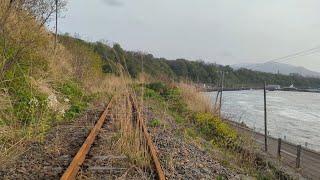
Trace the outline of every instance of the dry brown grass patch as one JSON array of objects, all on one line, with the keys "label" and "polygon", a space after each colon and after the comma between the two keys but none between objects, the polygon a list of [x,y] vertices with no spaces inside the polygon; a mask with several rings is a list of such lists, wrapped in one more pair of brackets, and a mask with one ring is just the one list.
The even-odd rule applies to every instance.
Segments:
[{"label": "dry brown grass patch", "polygon": [[116,120],[115,125],[119,131],[118,138],[115,147],[117,149],[124,154],[126,154],[132,162],[138,166],[143,167],[150,167],[151,159],[147,149],[147,145],[142,132],[137,122],[133,122],[133,116],[130,102],[128,98],[122,98],[122,100],[116,102],[117,106],[114,110]]},{"label": "dry brown grass patch", "polygon": [[20,156],[21,154],[25,152],[25,138],[22,138],[20,135],[21,132],[16,129],[9,126],[0,126],[0,169],[14,162],[14,160]]},{"label": "dry brown grass patch", "polygon": [[195,112],[212,112],[213,109],[212,104],[210,101],[210,99],[200,92],[199,92],[195,86],[183,83],[179,83],[178,86],[182,91],[181,92],[182,97],[184,101],[187,105],[189,109]]}]

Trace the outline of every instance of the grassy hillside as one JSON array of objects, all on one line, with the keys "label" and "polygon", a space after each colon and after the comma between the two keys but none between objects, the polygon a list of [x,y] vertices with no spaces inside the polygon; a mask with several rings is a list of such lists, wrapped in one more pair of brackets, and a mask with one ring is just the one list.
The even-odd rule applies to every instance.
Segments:
[{"label": "grassy hillside", "polygon": [[5,161],[18,152],[12,149],[22,150],[23,142],[30,141],[41,141],[51,127],[63,121],[70,121],[80,115],[80,113],[92,106],[97,102],[105,102],[115,92],[119,90],[128,79],[123,76],[103,73],[102,68],[105,62],[90,44],[82,42],[81,40],[62,38],[56,49],[54,49],[54,37],[42,24],[41,18],[35,15],[32,11],[39,7],[35,6],[29,9],[23,1],[16,1],[12,3],[8,0],[0,1],[0,118],[0,162]]}]

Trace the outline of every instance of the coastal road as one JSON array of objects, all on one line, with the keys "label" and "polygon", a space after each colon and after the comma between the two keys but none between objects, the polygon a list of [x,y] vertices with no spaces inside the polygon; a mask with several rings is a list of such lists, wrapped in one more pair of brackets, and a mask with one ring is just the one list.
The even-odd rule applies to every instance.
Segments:
[{"label": "coastal road", "polygon": [[[306,148],[302,147],[300,153],[300,167],[296,168],[296,164],[298,160],[297,156],[298,152],[298,146],[289,142],[281,140],[281,145],[280,158],[278,155],[278,139],[268,136],[268,152],[272,157],[279,158],[282,162],[291,167],[296,169],[297,172],[300,172],[304,177],[316,180],[320,180],[320,153]],[[238,123],[230,121],[225,121],[233,127],[239,132],[243,134],[247,134],[253,138],[261,148],[264,151],[264,142],[265,138],[263,133],[255,132],[253,130],[242,125]]]}]

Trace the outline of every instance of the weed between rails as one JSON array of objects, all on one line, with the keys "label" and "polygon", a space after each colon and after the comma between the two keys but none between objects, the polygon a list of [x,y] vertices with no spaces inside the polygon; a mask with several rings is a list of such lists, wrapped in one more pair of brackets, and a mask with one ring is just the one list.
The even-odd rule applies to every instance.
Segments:
[{"label": "weed between rails", "polygon": [[[122,98],[122,100],[118,101],[114,111],[115,112],[114,117],[116,119],[115,126],[118,132],[114,139],[115,143],[115,147],[120,152],[126,155],[136,166],[143,167],[150,167],[152,161],[148,150],[147,144],[141,129],[142,128],[139,124],[137,118],[142,118],[144,117],[139,117],[135,115],[136,111],[133,111],[132,107],[128,98]],[[139,120],[143,122],[142,119]]]}]

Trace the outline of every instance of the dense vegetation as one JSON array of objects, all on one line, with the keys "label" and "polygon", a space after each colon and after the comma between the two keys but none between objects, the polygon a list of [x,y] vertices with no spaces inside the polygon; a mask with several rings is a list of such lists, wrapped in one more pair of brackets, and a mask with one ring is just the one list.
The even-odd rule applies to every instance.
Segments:
[{"label": "dense vegetation", "polygon": [[[225,166],[235,170],[239,173],[250,175],[256,177],[256,179],[289,179],[286,174],[278,174],[277,169],[270,165],[265,165],[267,164],[256,155],[256,147],[253,142],[247,137],[239,134],[226,123],[213,113],[210,101],[199,94],[194,86],[181,83],[166,84],[159,82],[155,82],[146,85],[145,88],[144,99],[148,107],[161,118],[164,113],[166,118],[168,114],[173,117],[176,123],[176,136],[182,137],[187,141],[193,143],[209,152]],[[149,122],[149,126],[154,127],[162,127],[166,129],[164,122],[158,119],[154,119]],[[141,93],[140,87],[136,87],[137,94]],[[221,175],[221,179],[228,179],[222,175]],[[196,103],[197,108],[194,108]]]},{"label": "dense vegetation", "polygon": [[[262,87],[265,80],[269,84],[277,84],[286,87],[293,84],[297,87],[308,88],[320,88],[320,78],[303,77],[298,75],[287,75],[266,73],[244,69],[235,70],[230,67],[201,61],[191,61],[183,59],[172,60],[168,60],[164,58],[157,58],[150,54],[145,54],[138,52],[127,51],[123,50],[119,44],[114,44],[112,47],[100,42],[92,43],[82,42],[88,44],[93,48],[96,53],[100,55],[104,62],[103,67],[103,71],[106,73],[119,73],[119,69],[115,64],[120,63],[129,73],[133,78],[137,78],[142,71],[142,68],[148,76],[154,79],[169,81],[190,81],[198,83],[208,83],[213,85],[217,85],[221,76],[221,72],[225,71],[225,86],[230,88],[249,87]],[[73,38],[66,36],[61,36],[62,39],[67,39],[72,40]],[[74,40],[76,41],[81,41],[81,40]]]},{"label": "dense vegetation", "polygon": [[[226,124],[217,116],[212,113],[212,109],[210,101],[202,98],[197,92],[195,88],[184,84],[180,84],[176,85],[173,84],[169,85],[159,82],[155,82],[146,85],[145,93],[144,96],[146,100],[154,100],[159,103],[163,106],[167,106],[168,111],[175,119],[177,123],[182,124],[188,125],[188,128],[194,128],[193,130],[197,131],[196,134],[201,135],[214,143],[221,145],[229,144],[235,142],[237,137],[236,132],[232,129]],[[195,102],[201,106],[199,110],[189,106],[194,104]],[[167,109],[162,107],[158,109]],[[139,93],[139,90],[136,92]]]},{"label": "dense vegetation", "polygon": [[[1,0],[0,3],[0,151],[0,163],[8,158],[10,147],[14,145],[22,139],[27,140],[42,140],[50,128],[60,122],[72,120],[96,101],[108,99],[117,88],[121,86],[123,78],[104,73],[102,72],[101,68],[104,62],[99,54],[94,51],[89,43],[84,43],[80,40],[64,41],[60,38],[61,43],[55,46],[54,41],[54,36],[48,31],[44,25],[51,18],[50,16],[55,9],[51,4],[55,4],[55,0],[43,0],[37,4],[36,1],[19,1]],[[59,1],[59,10],[63,9],[65,1]]]}]

